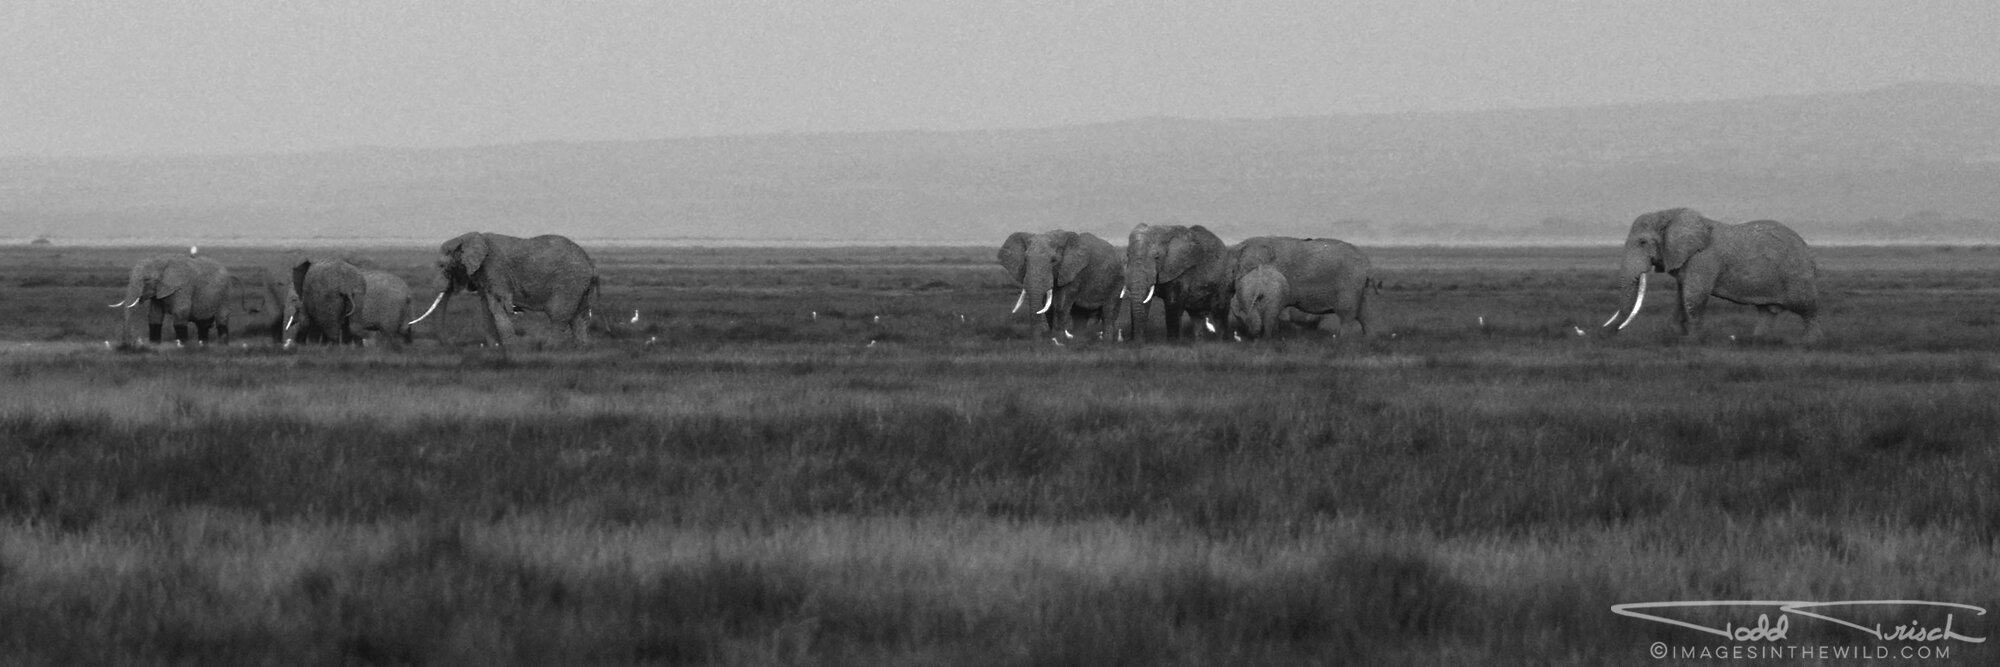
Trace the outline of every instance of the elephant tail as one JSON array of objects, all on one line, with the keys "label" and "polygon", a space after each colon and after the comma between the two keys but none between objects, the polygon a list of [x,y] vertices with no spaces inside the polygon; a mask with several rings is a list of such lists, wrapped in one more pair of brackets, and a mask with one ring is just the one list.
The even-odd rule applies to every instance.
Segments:
[{"label": "elephant tail", "polygon": [[583,303],[585,317],[590,319],[595,320],[594,310],[599,301],[601,281],[599,277],[593,275],[591,278],[584,294]]},{"label": "elephant tail", "polygon": [[599,304],[599,299],[601,291],[601,279],[593,274],[589,281],[580,304],[584,330],[593,330],[601,334],[609,336],[615,333],[609,321],[595,316],[595,309]]}]

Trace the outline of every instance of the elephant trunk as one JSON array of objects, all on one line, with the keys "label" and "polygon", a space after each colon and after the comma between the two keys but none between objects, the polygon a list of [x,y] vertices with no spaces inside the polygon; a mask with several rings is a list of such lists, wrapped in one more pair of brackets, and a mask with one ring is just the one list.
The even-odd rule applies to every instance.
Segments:
[{"label": "elephant trunk", "polygon": [[118,335],[121,339],[131,334],[131,323],[132,309],[141,303],[149,286],[148,280],[135,269],[134,274],[128,283],[124,299],[117,303],[109,305],[111,308],[122,309],[120,328]]},{"label": "elephant trunk", "polygon": [[299,319],[300,301],[288,294],[282,310],[277,336],[281,347],[290,348],[296,341],[298,330],[304,323]]},{"label": "elephant trunk", "polygon": [[1043,262],[1032,262],[1024,277],[1022,299],[1033,298],[1033,295],[1042,295],[1041,303],[1035,312],[1038,321],[1049,327],[1053,333],[1055,317],[1049,314],[1052,308],[1056,286],[1053,266]]},{"label": "elephant trunk", "polygon": [[147,277],[140,274],[135,270],[134,275],[130,278],[122,300],[108,306],[112,308],[131,308],[141,302],[150,285]]},{"label": "elephant trunk", "polygon": [[1120,319],[1130,327],[1130,336],[1133,341],[1141,340],[1156,287],[1155,280],[1157,276],[1156,267],[1144,258],[1138,258],[1128,263],[1125,270],[1125,282],[1120,295],[1125,317]]}]

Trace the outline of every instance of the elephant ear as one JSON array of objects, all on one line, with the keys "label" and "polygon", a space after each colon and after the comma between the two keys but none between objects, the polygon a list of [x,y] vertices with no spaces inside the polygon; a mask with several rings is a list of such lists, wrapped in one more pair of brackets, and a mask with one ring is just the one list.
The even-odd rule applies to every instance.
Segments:
[{"label": "elephant ear", "polygon": [[1160,281],[1167,281],[1177,278],[1193,268],[1200,259],[1201,248],[1195,241],[1192,229],[1201,229],[1197,227],[1175,233],[1168,239],[1162,261],[1158,269]]},{"label": "elephant ear", "polygon": [[1671,271],[1681,268],[1695,254],[1709,246],[1713,223],[1692,209],[1678,209],[1667,214],[1669,218],[1662,236],[1662,263],[1666,270]]},{"label": "elephant ear", "polygon": [[195,279],[195,270],[191,263],[183,261],[167,261],[161,270],[159,280],[155,288],[155,298],[163,298],[169,296],[189,287]]},{"label": "elephant ear", "polygon": [[1018,283],[1025,282],[1026,256],[1027,247],[1033,235],[1027,232],[1015,232],[1008,237],[999,250],[997,260],[1014,280]]},{"label": "elephant ear", "polygon": [[1054,245],[1058,248],[1059,257],[1056,268],[1056,284],[1067,285],[1075,283],[1092,260],[1084,237],[1089,235],[1070,232],[1061,232],[1056,235]]},{"label": "elephant ear", "polygon": [[291,291],[296,294],[303,293],[305,278],[313,263],[310,259],[304,259],[299,261],[291,267]]},{"label": "elephant ear", "polygon": [[489,253],[489,245],[487,240],[481,233],[471,232],[453,239],[444,244],[444,253],[455,254],[458,262],[464,269],[468,277],[478,272]]}]

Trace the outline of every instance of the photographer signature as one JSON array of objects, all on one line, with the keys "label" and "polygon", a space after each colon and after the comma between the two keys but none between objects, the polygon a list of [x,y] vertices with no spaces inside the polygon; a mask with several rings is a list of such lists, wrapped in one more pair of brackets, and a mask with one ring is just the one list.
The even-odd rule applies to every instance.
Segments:
[{"label": "photographer signature", "polygon": [[[1962,635],[1953,629],[1954,614],[1947,613],[1942,626],[1926,626],[1915,620],[1885,628],[1879,623],[1871,627],[1832,615],[1835,609],[1850,607],[1913,606],[1966,610],[1982,616],[1987,612],[1984,608],[1965,604],[1910,600],[1867,600],[1824,602],[1792,601],[1684,601],[1629,603],[1611,606],[1611,611],[1621,615],[1688,628],[1738,641],[1777,641],[1786,639],[1790,628],[1788,613],[1825,621],[1857,630],[1881,641],[1902,641],[1933,642],[1951,640],[1983,644],[1987,638]],[[1646,610],[1701,607],[1770,607],[1780,614],[1774,624],[1767,614],[1759,614],[1756,626],[1742,626],[1727,622],[1720,628],[1640,612]]]}]

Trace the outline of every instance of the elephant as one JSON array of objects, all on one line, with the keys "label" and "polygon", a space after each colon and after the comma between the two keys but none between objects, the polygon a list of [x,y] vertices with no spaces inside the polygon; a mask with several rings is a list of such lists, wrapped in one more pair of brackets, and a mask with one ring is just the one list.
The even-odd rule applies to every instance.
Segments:
[{"label": "elephant", "polygon": [[188,325],[193,323],[199,343],[207,343],[213,327],[219,343],[228,343],[231,311],[230,273],[226,267],[210,258],[188,255],[167,255],[142,260],[131,269],[124,299],[110,306],[125,310],[119,336],[123,339],[129,335],[132,308],[147,304],[148,330],[147,340],[154,344],[161,343],[164,318],[172,317],[175,340],[180,344],[188,341]]},{"label": "elephant", "polygon": [[235,312],[234,333],[246,335],[268,335],[274,345],[284,342],[285,324],[285,307],[292,294],[290,277],[281,278],[274,272],[261,267],[254,268],[232,272],[232,292],[238,296]]},{"label": "elephant", "polygon": [[1232,291],[1229,314],[1229,324],[1232,334],[1249,338],[1258,338],[1275,334],[1278,322],[1288,300],[1289,284],[1283,274],[1274,266],[1266,264],[1256,267],[1237,279]]},{"label": "elephant", "polygon": [[997,254],[998,261],[1022,288],[1013,310],[1018,313],[1031,294],[1041,296],[1042,305],[1036,312],[1053,337],[1059,330],[1064,337],[1073,337],[1070,324],[1078,313],[1098,320],[1101,336],[1116,335],[1120,290],[1120,263],[1117,250],[1107,242],[1092,234],[1054,230],[1036,234],[1017,232],[1010,235]]},{"label": "elephant", "polygon": [[390,272],[358,267],[345,260],[315,262],[308,260],[294,267],[295,289],[288,295],[283,344],[289,346],[314,332],[324,341],[340,343],[364,343],[381,340],[393,348],[411,342],[413,329],[409,322],[412,309],[411,293],[406,281]]},{"label": "elephant", "polygon": [[1242,277],[1263,266],[1273,266],[1283,275],[1287,286],[1279,310],[1289,307],[1306,316],[1335,316],[1331,331],[1337,334],[1347,321],[1358,324],[1363,337],[1367,336],[1375,319],[1373,306],[1368,298],[1368,288],[1374,285],[1371,262],[1356,246],[1336,239],[1273,237],[1249,238],[1229,250],[1230,276]]},{"label": "elephant", "polygon": [[1709,296],[1755,307],[1761,314],[1753,336],[1768,336],[1779,312],[1789,311],[1801,316],[1805,326],[1804,342],[1818,341],[1822,333],[1818,324],[1818,268],[1802,236],[1777,221],[1759,220],[1735,225],[1716,222],[1689,208],[1675,208],[1640,215],[1632,223],[1624,247],[1620,274],[1632,287],[1631,307],[1619,309],[1601,326],[1614,333],[1630,324],[1642,307],[1650,272],[1663,272],[1678,279],[1678,322],[1683,336],[1696,337]]},{"label": "elephant", "polygon": [[[441,308],[448,309],[450,297],[460,290],[479,293],[486,343],[502,345],[506,337],[517,334],[510,314],[525,311],[542,311],[564,336],[580,343],[587,340],[588,323],[601,285],[595,264],[580,246],[561,235],[544,235],[526,239],[493,233],[469,232],[441,244],[436,264],[438,271],[438,294],[426,312],[409,322],[413,326]],[[440,326],[436,331],[441,343],[444,335]]]},{"label": "elephant", "polygon": [[1166,332],[1171,339],[1181,337],[1182,314],[1211,323],[1226,316],[1229,286],[1234,277],[1229,274],[1229,248],[1220,238],[1202,226],[1150,225],[1141,223],[1129,234],[1124,265],[1125,308],[1130,315],[1130,332],[1133,340],[1142,340],[1152,300],[1157,296],[1164,305]]},{"label": "elephant", "polygon": [[343,259],[327,260],[305,259],[292,266],[292,289],[287,299],[283,329],[284,345],[288,346],[296,342],[302,335],[337,344],[363,342],[363,308],[368,296],[368,284],[360,268]]}]

